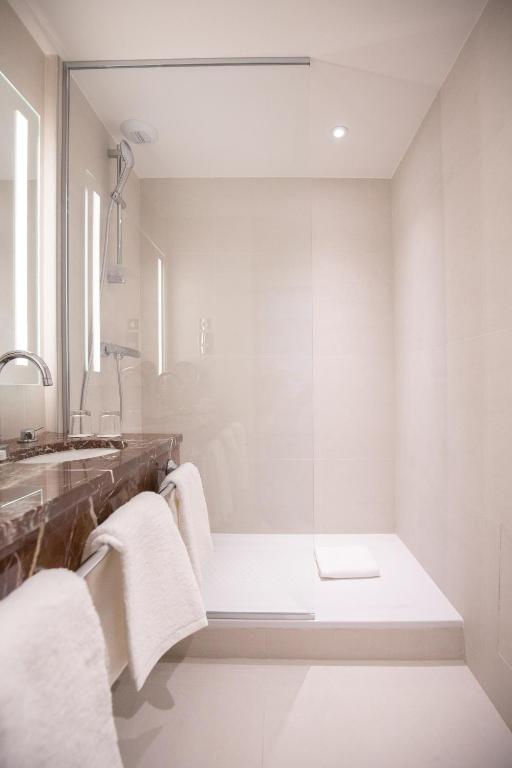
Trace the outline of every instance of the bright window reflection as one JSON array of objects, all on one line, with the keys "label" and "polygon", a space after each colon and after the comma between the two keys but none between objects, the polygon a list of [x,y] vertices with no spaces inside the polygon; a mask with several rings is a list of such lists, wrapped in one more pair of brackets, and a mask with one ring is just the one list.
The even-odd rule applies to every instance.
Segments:
[{"label": "bright window reflection", "polygon": [[158,373],[159,375],[163,373],[165,368],[164,349],[164,275],[162,258],[158,257],[157,260],[157,325],[158,329],[157,333],[158,339]]},{"label": "bright window reflection", "polygon": [[84,191],[84,219],[83,224],[84,228],[83,243],[83,281],[84,329],[84,362],[85,370],[89,369],[89,191],[86,187]]},{"label": "bright window reflection", "polygon": [[[15,115],[15,158],[14,193],[14,264],[15,328],[15,348],[24,350],[28,349],[28,217],[28,119],[17,109]],[[27,365],[27,360],[18,360],[17,364]]]},{"label": "bright window reflection", "polygon": [[100,244],[101,230],[100,226],[101,202],[99,194],[94,191],[92,201],[93,205],[92,216],[92,345],[92,370],[99,373],[101,369],[100,346],[101,317],[100,296],[101,267],[100,260]]}]

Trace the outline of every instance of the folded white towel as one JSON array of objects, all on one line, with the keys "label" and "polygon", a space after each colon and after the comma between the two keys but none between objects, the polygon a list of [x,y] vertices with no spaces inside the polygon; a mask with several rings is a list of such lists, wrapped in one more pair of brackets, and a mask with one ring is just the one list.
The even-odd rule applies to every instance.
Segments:
[{"label": "folded white towel", "polygon": [[367,546],[331,546],[315,545],[315,554],[320,576],[324,578],[337,578],[341,579],[378,577],[380,573],[378,565]]},{"label": "folded white towel", "polygon": [[153,666],[166,651],[179,641],[207,624],[205,609],[184,543],[164,499],[156,493],[145,492],[138,495],[117,510],[102,524],[91,533],[86,543],[84,560],[102,544],[108,544],[120,553],[127,627],[128,664],[137,689],[140,690]]},{"label": "folded white towel", "polygon": [[107,677],[105,645],[99,621],[84,580],[64,568],[38,572],[0,602],[0,765],[9,768],[122,768],[112,714],[111,696]]},{"label": "folded white towel", "polygon": [[166,497],[168,503],[176,517],[178,527],[188,552],[192,566],[198,582],[201,583],[202,569],[210,559],[213,553],[213,546],[209,522],[208,512],[199,471],[192,463],[184,463],[167,475],[160,488],[160,494],[173,482],[176,488],[175,493]]}]

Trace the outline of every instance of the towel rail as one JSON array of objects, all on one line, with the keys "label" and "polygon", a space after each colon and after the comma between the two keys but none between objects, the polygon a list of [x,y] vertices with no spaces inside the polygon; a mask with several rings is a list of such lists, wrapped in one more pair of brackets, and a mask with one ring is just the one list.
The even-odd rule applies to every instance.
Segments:
[{"label": "towel rail", "polygon": [[[104,560],[111,550],[113,548],[108,544],[103,544],[85,560],[79,568],[75,571],[78,576],[85,578],[95,569],[97,565]],[[170,481],[160,493],[165,499],[176,487],[174,482]]]},{"label": "towel rail", "polygon": [[98,564],[104,560],[112,548],[109,544],[103,544],[88,558],[83,563],[76,571],[77,575],[83,578],[85,578],[95,569]]}]

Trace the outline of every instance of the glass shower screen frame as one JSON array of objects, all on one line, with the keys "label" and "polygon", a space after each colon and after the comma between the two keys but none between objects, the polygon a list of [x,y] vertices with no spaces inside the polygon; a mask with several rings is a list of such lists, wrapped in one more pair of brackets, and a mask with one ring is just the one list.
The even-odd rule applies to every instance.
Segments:
[{"label": "glass shower screen frame", "polygon": [[[141,426],[144,431],[183,433],[182,460],[197,463],[203,476],[217,556],[205,574],[203,589],[210,619],[310,620],[314,618],[313,592],[314,584],[312,313],[311,184],[310,178],[226,178],[140,178],[140,272]],[[62,284],[63,373],[62,422],[65,430],[76,386],[71,387],[70,340],[70,273],[73,269],[69,244],[76,224],[70,200],[70,140],[71,74],[110,70],[192,67],[309,66],[308,57],[267,59],[227,59],[114,62],[70,62],[63,65]],[[305,98],[303,120],[307,125],[309,102]]]}]

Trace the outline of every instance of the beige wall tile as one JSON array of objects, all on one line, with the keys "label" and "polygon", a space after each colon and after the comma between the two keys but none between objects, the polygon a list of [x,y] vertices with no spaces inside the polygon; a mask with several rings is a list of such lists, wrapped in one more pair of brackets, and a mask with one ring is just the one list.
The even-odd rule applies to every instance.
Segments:
[{"label": "beige wall tile", "polygon": [[315,464],[315,531],[319,533],[378,533],[393,532],[395,528],[393,459],[363,459],[332,460],[316,459]]},{"label": "beige wall tile", "polygon": [[390,195],[390,185],[387,181],[314,180],[312,208],[313,280],[313,346],[315,477],[315,518],[318,531],[386,531],[392,529],[394,513],[392,485],[394,468],[394,362]]},{"label": "beige wall tile", "polygon": [[[397,531],[464,617],[468,662],[508,722],[512,725],[512,670],[498,650],[498,621],[506,638],[508,624],[507,569],[503,559],[508,540],[500,547],[500,526],[510,526],[511,492],[509,479],[512,456],[512,402],[510,397],[512,370],[512,282],[510,252],[512,237],[510,210],[512,158],[512,5],[501,0],[491,0],[461,53],[393,180],[393,240],[395,264],[395,328],[397,359]],[[500,605],[500,571],[505,597]]]},{"label": "beige wall tile", "polygon": [[313,181],[313,249],[315,253],[336,250],[348,253],[358,252],[373,253],[389,253],[390,231],[390,211],[389,182],[385,180],[324,180]]},{"label": "beige wall tile", "polygon": [[314,344],[315,354],[319,356],[341,356],[349,354],[365,354],[384,355],[391,359],[393,354],[392,319],[392,285],[386,280],[369,278],[365,280],[351,282],[342,279],[338,282],[330,280],[320,287],[316,285],[315,298],[315,321]]},{"label": "beige wall tile", "polygon": [[263,460],[255,461],[254,474],[254,512],[248,530],[272,533],[314,533],[313,487],[313,466],[311,460]]},{"label": "beige wall tile", "polygon": [[393,454],[394,416],[393,362],[389,355],[363,355],[325,356],[315,358],[314,382],[315,454],[318,459],[345,459],[352,458],[391,459]]}]

